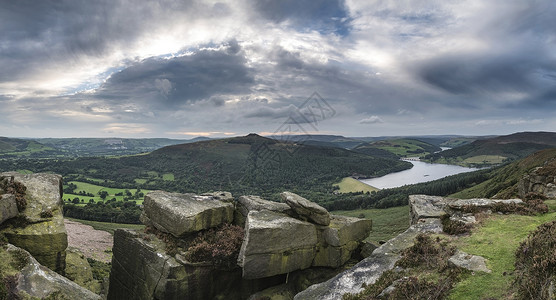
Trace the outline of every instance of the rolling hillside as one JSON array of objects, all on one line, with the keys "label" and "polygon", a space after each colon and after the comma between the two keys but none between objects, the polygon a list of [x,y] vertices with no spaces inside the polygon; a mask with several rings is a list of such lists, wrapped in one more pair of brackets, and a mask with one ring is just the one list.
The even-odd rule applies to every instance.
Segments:
[{"label": "rolling hillside", "polygon": [[28,169],[34,171],[50,171],[69,176],[72,180],[94,178],[116,183],[121,187],[131,187],[152,188],[184,192],[202,192],[222,190],[245,194],[273,195],[284,190],[330,193],[333,184],[342,178],[356,174],[364,176],[379,176],[392,172],[410,168],[411,164],[402,161],[379,158],[343,149],[281,142],[252,134],[247,136],[168,146],[144,155],[107,158],[91,157],[63,161],[19,162],[18,166],[4,166],[4,168]]},{"label": "rolling hillside", "polygon": [[432,162],[439,163],[457,164],[467,166],[489,166],[525,157],[539,150],[556,147],[556,133],[548,132],[522,132],[509,135],[485,139],[480,139],[468,144],[438,153],[429,155],[425,158]]}]

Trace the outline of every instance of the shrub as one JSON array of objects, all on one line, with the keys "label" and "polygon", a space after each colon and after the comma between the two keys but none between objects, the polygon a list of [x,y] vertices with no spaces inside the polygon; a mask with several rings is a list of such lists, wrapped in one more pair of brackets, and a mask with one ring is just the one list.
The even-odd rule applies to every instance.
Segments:
[{"label": "shrub", "polygon": [[424,234],[420,234],[416,237],[416,241],[414,245],[404,250],[402,254],[402,258],[396,264],[404,268],[423,266],[430,269],[438,269],[441,271],[445,269],[448,265],[448,258],[455,253],[455,248],[448,245],[446,241],[442,241],[437,237],[435,241],[428,235]]},{"label": "shrub", "polygon": [[0,179],[0,194],[8,193],[14,195],[16,202],[19,213],[26,209],[27,203],[25,197],[26,191],[26,187],[22,183],[15,181],[12,175],[10,178],[3,176]]},{"label": "shrub", "polygon": [[549,292],[551,285],[556,287],[556,221],[552,221],[541,225],[532,233],[528,237],[524,242],[522,242],[516,251],[516,260],[515,264],[516,270],[516,277],[515,282],[517,289],[519,299],[549,299]]},{"label": "shrub", "polygon": [[444,215],[441,219],[442,224],[444,232],[451,235],[455,235],[468,233],[471,230],[472,226],[471,224],[467,224],[461,221],[455,220],[450,219],[449,215]]},{"label": "shrub", "polygon": [[191,245],[188,249],[188,259],[193,262],[211,261],[216,264],[230,266],[235,264],[237,259],[242,242],[243,242],[244,232],[243,228],[235,225],[225,224],[224,226],[214,229],[210,229],[199,234],[193,241]]}]

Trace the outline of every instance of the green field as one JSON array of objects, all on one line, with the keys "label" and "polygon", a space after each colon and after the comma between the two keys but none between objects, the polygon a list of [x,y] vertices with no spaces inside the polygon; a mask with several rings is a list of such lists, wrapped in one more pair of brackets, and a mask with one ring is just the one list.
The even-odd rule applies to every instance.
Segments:
[{"label": "green field", "polygon": [[175,180],[174,175],[175,174],[170,173],[166,173],[164,174],[163,174],[162,178],[164,179],[162,180],[169,181],[173,181]]},{"label": "green field", "polygon": [[[73,191],[77,193],[81,191],[95,195],[94,197],[79,195],[80,194],[65,193],[63,197],[64,201],[70,201],[77,197],[84,203],[89,203],[91,198],[95,203],[101,201],[109,200],[116,197],[116,201],[124,201],[125,193],[126,189],[113,188],[105,187],[98,185],[76,181],[71,181],[67,183],[73,183],[78,187]],[[108,196],[103,200],[99,195],[100,191],[104,191],[108,192]],[[142,204],[143,200],[143,196],[138,199],[132,199],[138,204]],[[139,191],[145,194],[151,191],[150,190],[142,189]],[[133,195],[137,190],[130,189],[130,191]],[[115,196],[119,193],[123,193],[123,195]]]},{"label": "green field", "polygon": [[331,211],[332,214],[355,217],[359,217],[363,216],[368,219],[372,219],[373,223],[373,228],[367,240],[376,242],[381,241],[386,241],[396,236],[406,230],[409,226],[409,206],[403,206],[399,207],[395,207],[383,209],[371,209],[347,211]]},{"label": "green field", "polygon": [[369,185],[363,183],[351,177],[346,177],[342,179],[342,181],[333,185],[339,187],[339,191],[340,193],[361,192],[368,192],[377,191],[378,189]]},{"label": "green field", "polygon": [[497,155],[478,155],[480,156],[475,156],[464,159],[463,162],[465,164],[499,164],[503,163],[505,159],[507,159],[508,158],[503,156]]},{"label": "green field", "polygon": [[124,229],[143,230],[145,227],[145,225],[135,224],[107,223],[109,222],[100,222],[85,220],[70,218],[66,218],[66,219],[88,225],[92,226],[94,229],[109,232],[110,234],[114,234],[114,230],[122,228]]},{"label": "green field", "polygon": [[492,274],[480,272],[466,278],[457,284],[450,295],[449,299],[508,299],[508,291],[511,291],[514,278],[515,251],[521,242],[526,238],[528,234],[536,229],[539,225],[556,219],[555,200],[545,202],[550,206],[552,212],[544,215],[536,216],[504,215],[491,215],[484,225],[473,231],[472,235],[463,237],[454,242],[458,249],[470,254],[482,256],[487,259],[487,267],[492,270]]}]

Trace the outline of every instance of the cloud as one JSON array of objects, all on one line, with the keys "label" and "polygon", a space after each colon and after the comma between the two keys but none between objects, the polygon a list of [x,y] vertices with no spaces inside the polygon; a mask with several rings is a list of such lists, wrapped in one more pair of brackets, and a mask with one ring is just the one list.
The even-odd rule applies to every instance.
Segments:
[{"label": "cloud", "polygon": [[374,115],[367,118],[362,119],[358,122],[361,124],[371,124],[384,123],[384,121],[378,116]]},{"label": "cloud", "polygon": [[263,17],[275,23],[286,23],[302,31],[311,30],[315,30],[325,34],[330,33],[334,33],[342,35],[347,35],[350,29],[349,18],[344,1],[340,0],[286,0],[282,1],[264,0],[253,0],[251,3],[259,14]]},{"label": "cloud", "polygon": [[[248,93],[254,81],[251,70],[246,66],[246,59],[239,53],[230,55],[225,48],[221,50],[201,50],[193,54],[169,58],[152,58],[139,62],[112,75],[94,94],[96,98],[115,103],[125,103],[131,101],[136,104],[169,109],[180,105],[210,98],[215,95]],[[223,105],[223,100],[214,99],[216,105]]]}]

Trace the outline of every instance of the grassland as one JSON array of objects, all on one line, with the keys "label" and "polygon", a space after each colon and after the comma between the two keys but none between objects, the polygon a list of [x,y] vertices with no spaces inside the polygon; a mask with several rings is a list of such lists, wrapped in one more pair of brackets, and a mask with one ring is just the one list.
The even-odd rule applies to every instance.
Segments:
[{"label": "grassland", "polygon": [[84,224],[92,226],[94,229],[109,232],[110,234],[114,234],[114,230],[123,228],[124,229],[143,230],[145,226],[141,224],[142,225],[136,224],[126,224],[116,223],[100,222],[85,220],[70,218],[66,218],[66,219]]},{"label": "grassland", "polygon": [[369,185],[363,183],[351,177],[345,177],[338,183],[333,185],[339,187],[339,191],[340,193],[361,192],[368,192],[377,191],[378,189]]},{"label": "grassland", "polygon": [[[71,181],[67,183],[73,183],[78,187],[74,190],[74,194],[70,193],[65,193],[63,197],[65,201],[70,201],[77,197],[85,203],[89,203],[91,198],[95,203],[101,201],[109,200],[116,197],[116,201],[123,201],[126,194],[126,189],[110,188],[99,185],[76,181]],[[83,192],[88,193],[95,195],[93,197],[75,194],[81,191],[85,191]],[[104,200],[99,196],[99,192],[106,191],[108,195]],[[142,204],[143,200],[143,196],[138,199],[133,199],[138,204]],[[146,194],[151,190],[140,190],[140,192]],[[130,193],[134,194],[138,190],[129,190]],[[123,195],[115,195],[121,193]]]},{"label": "grassland", "polygon": [[331,211],[332,214],[355,217],[362,217],[373,220],[373,228],[367,240],[375,242],[388,240],[396,236],[406,230],[409,226],[409,206],[403,206],[399,207],[395,207],[383,209],[371,209],[347,211]]},{"label": "grassland", "polygon": [[449,299],[505,299],[509,297],[508,291],[512,291],[512,283],[515,278],[513,275],[515,259],[515,251],[520,243],[533,231],[541,224],[556,219],[556,200],[551,200],[546,202],[551,209],[550,213],[538,216],[500,215],[493,215],[487,219],[483,225],[473,231],[471,235],[463,237],[454,242],[458,249],[473,255],[479,255],[487,259],[487,267],[493,271],[489,273],[477,272],[457,284],[450,295]]}]

